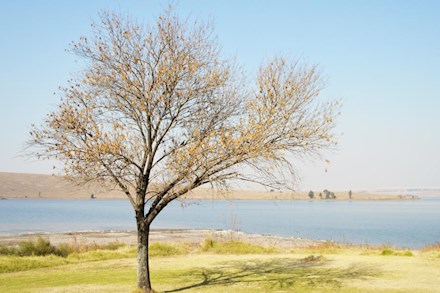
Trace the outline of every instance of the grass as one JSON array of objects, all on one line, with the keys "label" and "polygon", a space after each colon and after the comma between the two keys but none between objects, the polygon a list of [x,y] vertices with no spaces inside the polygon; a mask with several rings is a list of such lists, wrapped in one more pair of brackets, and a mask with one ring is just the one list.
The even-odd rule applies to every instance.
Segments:
[{"label": "grass", "polygon": [[[404,257],[405,251],[389,247],[375,248],[326,245],[294,250],[281,250],[236,241],[220,242],[207,239],[198,248],[185,244],[172,244],[156,243],[150,246],[151,258],[151,275],[154,288],[160,292],[365,292],[440,292],[440,260],[436,257],[440,249],[432,248],[427,251],[420,251],[410,257]],[[35,256],[0,255],[0,292],[134,292],[136,280],[136,251],[135,247],[119,246],[117,247],[99,247],[94,250],[82,248],[82,251],[74,251],[66,256],[49,255]]]}]

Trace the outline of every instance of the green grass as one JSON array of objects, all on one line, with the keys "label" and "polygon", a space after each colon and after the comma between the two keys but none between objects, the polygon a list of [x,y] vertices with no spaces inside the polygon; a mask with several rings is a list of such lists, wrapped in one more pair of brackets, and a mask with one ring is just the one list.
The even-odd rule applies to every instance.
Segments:
[{"label": "green grass", "polygon": [[68,262],[67,260],[61,257],[50,255],[52,256],[44,256],[46,257],[36,256],[23,257],[15,256],[0,256],[0,273],[4,273],[20,271],[56,266],[67,264]]},{"label": "green grass", "polygon": [[116,250],[118,251],[110,250],[97,250],[78,253],[73,253],[66,257],[62,257],[54,255],[40,256],[24,256],[22,257],[13,255],[7,256],[0,256],[0,273],[4,273],[21,271],[42,268],[51,267],[69,264],[79,263],[100,261],[114,259],[134,258],[136,254],[135,248],[131,247],[126,247]]},{"label": "green grass", "polygon": [[[276,292],[409,292],[440,292],[440,262],[437,256],[440,250],[420,251],[410,257],[402,257],[405,251],[391,248],[329,247],[330,245],[323,246],[321,251],[316,247],[284,251],[236,241],[218,242],[207,239],[199,248],[184,244],[165,244],[157,243],[150,246],[151,256],[151,274],[153,286],[159,292]],[[0,256],[0,292],[131,292],[135,289],[136,277],[136,248],[121,246],[116,249],[101,249],[73,252],[66,257],[53,255],[39,256],[27,256],[5,255]]]}]

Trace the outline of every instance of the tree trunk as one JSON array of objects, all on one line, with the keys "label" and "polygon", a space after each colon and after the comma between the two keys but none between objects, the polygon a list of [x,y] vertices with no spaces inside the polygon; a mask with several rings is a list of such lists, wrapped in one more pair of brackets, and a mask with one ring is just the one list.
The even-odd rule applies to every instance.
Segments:
[{"label": "tree trunk", "polygon": [[150,228],[148,224],[146,224],[145,218],[142,212],[142,215],[137,214],[136,218],[137,222],[138,242],[137,258],[138,264],[137,287],[145,292],[150,293],[155,292],[151,287],[149,265],[148,249],[149,239],[149,230]]}]

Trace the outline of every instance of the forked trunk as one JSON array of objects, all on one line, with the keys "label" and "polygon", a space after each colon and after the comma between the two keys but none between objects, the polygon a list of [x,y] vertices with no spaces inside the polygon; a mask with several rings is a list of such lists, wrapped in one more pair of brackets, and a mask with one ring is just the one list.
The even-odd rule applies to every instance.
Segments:
[{"label": "forked trunk", "polygon": [[137,215],[136,219],[137,221],[138,242],[138,246],[137,255],[138,266],[137,287],[145,292],[150,293],[155,292],[151,287],[149,265],[148,249],[149,239],[149,225],[145,224],[145,219],[143,215]]}]

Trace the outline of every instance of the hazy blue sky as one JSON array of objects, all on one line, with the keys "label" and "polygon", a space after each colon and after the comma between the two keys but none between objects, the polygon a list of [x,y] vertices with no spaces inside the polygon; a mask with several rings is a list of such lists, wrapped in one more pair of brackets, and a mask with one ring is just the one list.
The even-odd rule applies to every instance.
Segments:
[{"label": "hazy blue sky", "polygon": [[[248,72],[253,73],[264,59],[280,54],[301,58],[307,62],[320,64],[321,71],[330,79],[322,95],[323,99],[334,98],[342,99],[344,106],[338,122],[337,133],[343,133],[338,150],[326,156],[332,161],[329,165],[318,162],[303,162],[298,167],[302,177],[300,189],[375,189],[399,187],[417,187],[440,186],[440,1],[366,1],[237,1],[190,1],[180,0],[176,9],[180,16],[213,20],[225,56],[235,56]],[[131,14],[138,19],[153,20],[168,4],[164,1],[23,1],[13,0],[0,3],[0,32],[1,36],[0,57],[0,172],[52,173],[51,164],[18,157],[27,137],[30,124],[41,122],[47,112],[54,108],[59,99],[53,94],[71,75],[80,70],[73,56],[65,51],[69,43],[90,32],[90,23],[103,8]]]}]

